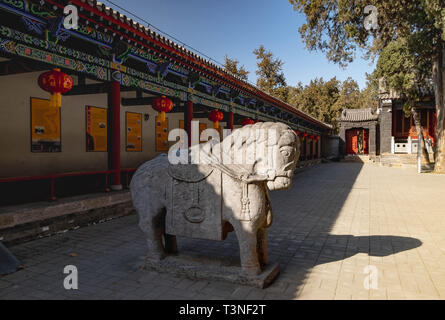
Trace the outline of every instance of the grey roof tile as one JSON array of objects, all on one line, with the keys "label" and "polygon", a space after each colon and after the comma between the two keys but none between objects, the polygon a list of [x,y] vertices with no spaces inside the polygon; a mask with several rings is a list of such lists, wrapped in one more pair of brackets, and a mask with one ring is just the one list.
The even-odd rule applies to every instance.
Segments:
[{"label": "grey roof tile", "polygon": [[338,120],[339,121],[352,122],[371,121],[376,120],[378,119],[378,115],[373,112],[372,108],[367,108],[365,109],[344,109],[341,114],[341,115]]}]

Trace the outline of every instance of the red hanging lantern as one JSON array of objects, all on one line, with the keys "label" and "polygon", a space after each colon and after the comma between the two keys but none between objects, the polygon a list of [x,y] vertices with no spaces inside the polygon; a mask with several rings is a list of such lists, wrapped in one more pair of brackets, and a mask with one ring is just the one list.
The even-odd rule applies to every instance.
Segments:
[{"label": "red hanging lantern", "polygon": [[223,120],[224,118],[224,114],[218,110],[213,110],[209,115],[208,119],[213,122],[214,122],[214,129],[219,129],[219,122]]},{"label": "red hanging lantern", "polygon": [[61,94],[65,93],[71,90],[73,86],[73,79],[68,75],[60,71],[60,69],[56,68],[52,70],[44,73],[39,76],[38,83],[41,88],[51,94],[50,99],[50,106],[55,107],[61,107]]},{"label": "red hanging lantern", "polygon": [[159,112],[159,121],[164,122],[166,118],[164,114],[170,112],[173,108],[173,101],[168,98],[164,96],[163,96],[154,100],[152,106],[153,109]]},{"label": "red hanging lantern", "polygon": [[317,142],[320,140],[320,136],[316,136],[315,139],[316,143]]},{"label": "red hanging lantern", "polygon": [[252,125],[255,124],[255,121],[249,118],[245,118],[242,122],[242,126]]},{"label": "red hanging lantern", "polygon": [[295,131],[296,135],[299,136],[300,136],[300,131],[296,130]]},{"label": "red hanging lantern", "polygon": [[303,142],[308,135],[307,133],[303,133],[302,136],[302,137]]},{"label": "red hanging lantern", "polygon": [[309,140],[312,141],[314,140],[315,136],[314,135],[310,135]]}]

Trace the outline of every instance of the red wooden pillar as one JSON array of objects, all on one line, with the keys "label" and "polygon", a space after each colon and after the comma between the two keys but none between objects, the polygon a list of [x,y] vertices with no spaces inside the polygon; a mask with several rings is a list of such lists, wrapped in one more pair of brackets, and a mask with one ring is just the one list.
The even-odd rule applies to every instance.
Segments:
[{"label": "red wooden pillar", "polygon": [[184,123],[185,125],[185,129],[187,133],[188,137],[188,146],[191,147],[192,141],[192,131],[193,111],[193,102],[191,101],[187,101],[186,106]]},{"label": "red wooden pillar", "polygon": [[311,144],[310,151],[311,149],[310,153],[311,152],[310,156],[310,160],[313,160],[314,158],[314,141],[315,140],[311,139]]},{"label": "red wooden pillar", "polygon": [[312,139],[312,158],[313,160],[316,159],[316,143],[315,139],[316,138]]},{"label": "red wooden pillar", "polygon": [[305,138],[304,141],[304,161],[305,161],[309,160],[307,158],[308,155],[307,154],[307,138]]},{"label": "red wooden pillar", "polygon": [[234,115],[233,111],[230,111],[228,115],[229,115],[228,123],[228,127],[232,132],[234,128]]},{"label": "red wooden pillar", "polygon": [[317,140],[316,145],[316,158],[319,159],[320,157],[320,140]]},{"label": "red wooden pillar", "polygon": [[121,180],[121,176],[120,172],[121,168],[120,154],[121,148],[121,129],[120,112],[121,104],[120,83],[120,79],[121,75],[120,72],[113,72],[113,79],[111,89],[112,102],[111,109],[111,127],[112,131],[111,142],[111,168],[114,172],[112,176],[112,179],[110,188],[113,190],[122,190]]},{"label": "red wooden pillar", "polygon": [[300,156],[299,160],[302,161],[304,160],[304,142],[301,138],[300,143]]}]

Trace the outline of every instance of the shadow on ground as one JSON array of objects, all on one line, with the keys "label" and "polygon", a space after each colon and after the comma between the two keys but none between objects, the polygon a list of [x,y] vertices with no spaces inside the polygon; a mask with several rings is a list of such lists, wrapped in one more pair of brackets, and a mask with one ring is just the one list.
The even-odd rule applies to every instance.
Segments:
[{"label": "shadow on ground", "polygon": [[[275,218],[274,224],[268,231],[268,244],[271,261],[279,261],[281,268],[281,274],[275,282],[265,292],[279,293],[281,298],[295,298],[302,287],[307,276],[313,267],[326,263],[343,260],[361,253],[366,254],[371,257],[383,257],[416,248],[423,244],[420,240],[412,238],[387,235],[380,235],[360,236],[331,234],[332,229],[348,198],[354,190],[366,194],[368,187],[355,182],[362,169],[363,163],[322,164],[308,169],[301,172],[294,177],[293,186],[290,190],[273,192],[271,194]],[[230,261],[231,264],[239,263],[239,254],[238,241],[233,233],[223,242],[178,238],[178,243],[180,252],[197,256]]]},{"label": "shadow on ground", "polygon": [[[413,249],[422,245],[418,239],[386,235],[369,235],[369,229],[354,235],[349,233],[350,219],[363,217],[369,220],[369,213],[360,205],[361,201],[370,201],[366,176],[356,180],[364,165],[357,163],[332,163],[315,166],[295,175],[293,186],[290,190],[271,193],[275,217],[274,223],[268,230],[268,242],[270,259],[281,264],[281,274],[271,286],[263,290],[217,281],[193,281],[180,277],[140,269],[147,251],[145,238],[137,225],[137,216],[132,216],[11,247],[11,251],[19,258],[25,269],[11,275],[0,277],[0,299],[255,299],[287,299],[298,298],[301,290],[306,284],[306,280],[313,268],[359,255],[363,258],[388,256]],[[223,242],[178,237],[179,252],[186,254],[221,260],[227,263],[239,263],[239,247],[236,235],[232,233]],[[79,291],[68,291],[63,288],[64,275],[63,270],[66,265],[76,265],[79,271]]]}]

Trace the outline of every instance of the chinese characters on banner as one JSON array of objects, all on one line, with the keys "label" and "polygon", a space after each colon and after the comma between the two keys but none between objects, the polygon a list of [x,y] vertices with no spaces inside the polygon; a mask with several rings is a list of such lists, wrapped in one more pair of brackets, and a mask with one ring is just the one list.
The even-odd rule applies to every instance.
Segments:
[{"label": "chinese characters on banner", "polygon": [[155,127],[156,151],[159,152],[168,152],[169,147],[168,136],[169,132],[168,131],[168,118],[165,118],[165,121],[160,121],[160,117],[158,114],[155,119],[156,124]]},{"label": "chinese characters on banner", "polygon": [[126,152],[142,152],[142,114],[138,113],[126,112]]},{"label": "chinese characters on banner", "polygon": [[107,143],[107,134],[108,130],[107,119],[107,109],[103,108],[94,107],[86,106],[86,144],[88,152],[108,152]]}]

